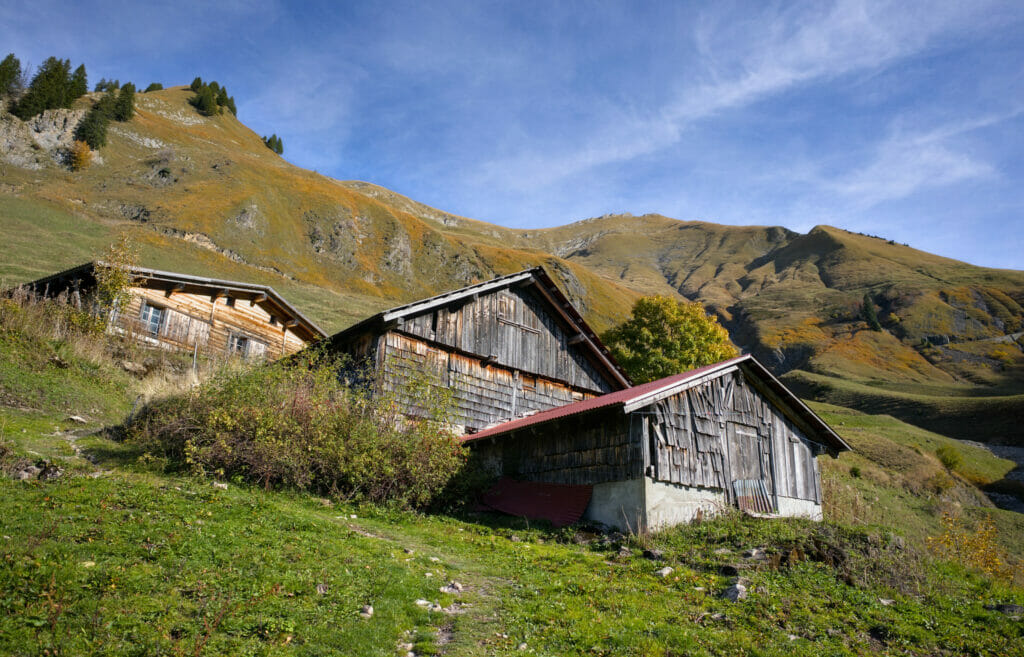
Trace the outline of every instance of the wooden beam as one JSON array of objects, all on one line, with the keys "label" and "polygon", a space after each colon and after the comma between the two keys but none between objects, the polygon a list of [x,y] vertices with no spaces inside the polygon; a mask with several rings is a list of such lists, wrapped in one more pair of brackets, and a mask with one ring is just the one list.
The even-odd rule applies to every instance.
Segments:
[{"label": "wooden beam", "polygon": [[268,295],[265,293],[261,293],[252,299],[252,304],[261,303],[268,299]]},{"label": "wooden beam", "polygon": [[185,288],[184,284],[178,283],[167,289],[165,293],[165,297],[170,297],[175,293],[183,292]]},{"label": "wooden beam", "polygon": [[211,297],[214,301],[222,297],[228,296],[228,289],[218,289],[211,294]]},{"label": "wooden beam", "polygon": [[569,338],[568,343],[570,345],[575,345],[583,342],[588,338],[584,334],[580,333]]}]

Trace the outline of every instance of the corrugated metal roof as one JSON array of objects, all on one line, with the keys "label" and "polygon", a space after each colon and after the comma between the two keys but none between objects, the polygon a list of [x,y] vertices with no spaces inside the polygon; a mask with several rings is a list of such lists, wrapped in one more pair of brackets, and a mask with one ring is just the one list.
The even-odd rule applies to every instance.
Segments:
[{"label": "corrugated metal roof", "polygon": [[655,394],[664,389],[668,389],[717,370],[728,367],[751,357],[743,356],[736,358],[618,391],[555,408],[526,417],[516,419],[488,428],[476,433],[463,436],[463,441],[472,441],[505,433],[571,416],[590,412],[601,408],[620,406],[650,394]]},{"label": "corrugated metal roof", "polygon": [[484,506],[510,515],[550,521],[556,528],[576,523],[582,517],[589,503],[593,486],[519,481],[504,477],[482,496],[481,502]]},{"label": "corrugated metal roof", "polygon": [[787,388],[751,355],[743,355],[738,357],[637,386],[541,412],[534,415],[513,420],[461,437],[466,442],[495,437],[564,418],[592,412],[598,409],[620,407],[629,412],[675,394],[707,377],[717,376],[733,368],[742,369],[745,374],[771,389],[785,405],[781,410],[838,452],[852,449],[836,432]]}]

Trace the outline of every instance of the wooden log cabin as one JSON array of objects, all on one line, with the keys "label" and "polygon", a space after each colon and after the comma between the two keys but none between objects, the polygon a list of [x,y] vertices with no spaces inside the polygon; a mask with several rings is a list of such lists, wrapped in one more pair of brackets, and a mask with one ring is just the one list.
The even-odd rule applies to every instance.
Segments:
[{"label": "wooden log cabin", "polygon": [[[247,358],[272,360],[297,351],[327,335],[269,286],[208,278],[131,266],[132,285],[130,302],[111,317],[109,330],[128,335],[139,342],[156,347],[215,355],[235,355]],[[63,294],[80,306],[88,303],[96,284],[95,267],[107,265],[89,262],[27,284],[37,294],[51,297]]]},{"label": "wooden log cabin", "polygon": [[590,489],[589,502],[577,507],[588,519],[628,531],[644,531],[690,521],[731,506],[764,515],[822,517],[822,489],[816,456],[827,453],[834,456],[850,447],[822,420],[751,356],[746,356],[510,421],[464,437],[491,473],[520,482],[537,482],[536,499],[520,485],[500,487],[484,501],[500,511],[536,509],[540,517],[565,518],[559,500],[578,501],[580,488]]},{"label": "wooden log cabin", "polygon": [[[542,268],[537,267],[381,312],[329,338],[328,350],[350,355],[358,362],[367,362],[380,378],[384,388],[400,393],[411,379],[424,372],[434,382],[451,390],[454,404],[452,423],[460,431],[471,433],[503,421],[628,388],[630,383],[594,332]],[[417,414],[416,399],[401,399],[410,415]]]}]

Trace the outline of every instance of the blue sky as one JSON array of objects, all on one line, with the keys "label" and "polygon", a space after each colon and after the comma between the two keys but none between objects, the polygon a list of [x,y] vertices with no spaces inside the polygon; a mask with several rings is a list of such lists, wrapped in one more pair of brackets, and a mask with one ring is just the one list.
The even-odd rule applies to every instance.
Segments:
[{"label": "blue sky", "polygon": [[897,240],[925,250],[987,266],[1024,268],[1024,2],[709,2],[223,2],[211,3],[5,1],[0,6],[0,48],[36,65],[51,54],[86,63],[92,83],[102,78],[184,85],[197,75],[225,83],[238,102],[240,119],[261,134],[280,134],[288,161],[337,178],[368,180],[449,212],[513,227],[545,227],[619,211],[734,224],[782,225],[803,232],[821,222]]}]

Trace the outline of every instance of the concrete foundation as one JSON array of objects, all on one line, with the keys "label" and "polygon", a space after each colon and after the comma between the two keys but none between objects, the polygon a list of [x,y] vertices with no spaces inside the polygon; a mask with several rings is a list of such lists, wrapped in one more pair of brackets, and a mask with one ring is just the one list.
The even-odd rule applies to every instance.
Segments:
[{"label": "concrete foundation", "polygon": [[616,528],[624,532],[640,532],[644,526],[644,516],[645,498],[644,491],[645,479],[635,479],[623,481],[601,483],[593,486],[591,500],[584,515],[586,519]]},{"label": "concrete foundation", "polygon": [[778,516],[791,517],[802,517],[817,521],[823,520],[823,513],[821,505],[812,500],[807,500],[785,497],[778,497]]},{"label": "concrete foundation", "polygon": [[[730,507],[724,491],[662,482],[645,477],[641,479],[602,483],[594,486],[591,499],[584,516],[588,520],[610,526],[625,532],[653,531],[693,521],[699,517],[708,518]],[[778,497],[778,516],[793,517],[803,517],[818,521],[823,520],[822,507],[813,501],[786,497]]]}]

